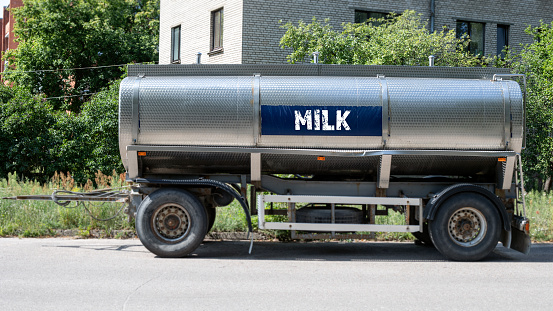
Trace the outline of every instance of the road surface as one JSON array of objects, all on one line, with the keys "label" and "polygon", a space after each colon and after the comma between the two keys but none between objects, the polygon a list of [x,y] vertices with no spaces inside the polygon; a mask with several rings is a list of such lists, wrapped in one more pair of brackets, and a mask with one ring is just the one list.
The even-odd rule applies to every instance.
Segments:
[{"label": "road surface", "polygon": [[446,261],[435,249],[410,243],[362,242],[347,243],[327,242],[293,243],[255,242],[252,255],[246,254],[250,243],[243,241],[206,241],[191,257],[178,259],[161,259],[146,250],[138,240],[70,239],[66,238],[34,239],[0,238],[0,310],[273,310],[535,310],[551,310],[553,303],[553,244],[534,244],[530,255],[526,256],[499,246],[485,261],[468,263]]}]

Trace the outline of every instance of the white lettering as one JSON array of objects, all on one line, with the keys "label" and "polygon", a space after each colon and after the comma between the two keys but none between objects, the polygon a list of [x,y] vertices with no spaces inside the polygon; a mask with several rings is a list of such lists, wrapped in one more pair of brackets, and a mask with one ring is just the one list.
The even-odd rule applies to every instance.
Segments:
[{"label": "white lettering", "polygon": [[297,110],[295,110],[295,130],[298,131],[300,130],[300,123],[301,125],[305,125],[307,126],[307,130],[312,130],[312,117],[311,110],[306,110],[305,114],[306,115],[302,117],[301,112]]},{"label": "white lettering", "polygon": [[320,127],[320,111],[321,110],[317,109],[315,110],[314,111],[314,130],[320,131],[318,130],[322,129]]},{"label": "white lettering", "polygon": [[323,131],[332,131],[336,128],[335,127],[334,125],[329,125],[328,112],[328,110],[322,110],[322,127]]},{"label": "white lettering", "polygon": [[294,110],[295,116],[295,130],[300,131],[302,126],[306,126],[306,130],[311,130],[320,131],[318,130],[328,131],[341,130],[350,131],[351,129],[349,125],[346,120],[349,115],[351,111],[346,109],[342,115],[342,110],[336,110],[336,125],[329,124],[329,110],[313,109],[315,110],[306,110],[304,115],[302,115],[302,112],[298,110]]},{"label": "white lettering", "polygon": [[348,110],[346,110],[342,116],[341,111],[342,110],[337,110],[336,117],[336,130],[341,130],[343,124],[344,130],[348,131],[351,130],[348,123],[347,124],[346,119],[349,115],[350,111]]}]

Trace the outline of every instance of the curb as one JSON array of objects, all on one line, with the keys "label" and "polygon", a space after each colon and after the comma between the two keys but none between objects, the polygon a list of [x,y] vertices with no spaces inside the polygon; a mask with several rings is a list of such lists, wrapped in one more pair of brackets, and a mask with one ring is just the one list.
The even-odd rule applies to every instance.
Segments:
[{"label": "curb", "polygon": [[[135,230],[113,230],[109,232],[104,230],[95,230],[71,229],[67,230],[57,229],[52,232],[52,237],[63,237],[86,238],[115,238],[122,239],[137,238]],[[249,240],[248,236],[248,232],[209,232],[204,239],[211,240]],[[254,232],[253,235],[254,240],[270,240],[271,238],[262,233]]]},{"label": "curb", "polygon": [[[206,239],[211,240],[249,240],[248,237],[248,232],[210,232],[206,235]],[[270,238],[265,235],[261,233],[255,232],[253,232],[253,239],[256,240],[270,240]]]}]

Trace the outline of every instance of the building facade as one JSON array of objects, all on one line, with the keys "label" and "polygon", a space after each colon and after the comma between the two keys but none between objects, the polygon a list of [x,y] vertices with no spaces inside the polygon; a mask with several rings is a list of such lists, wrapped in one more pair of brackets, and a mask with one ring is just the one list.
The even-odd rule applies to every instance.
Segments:
[{"label": "building facade", "polygon": [[[15,37],[13,31],[15,22],[11,13],[9,9],[19,7],[23,5],[23,0],[10,0],[9,6],[3,7],[3,17],[1,20],[2,30],[1,51],[2,57],[6,51],[10,49],[16,49],[19,43],[15,41]],[[1,61],[0,72],[3,72],[5,69],[5,61]]]},{"label": "building facade", "polygon": [[314,17],[320,20],[328,18],[335,29],[340,30],[342,22],[360,22],[365,18],[374,16],[378,17],[391,12],[400,13],[406,10],[414,10],[422,15],[429,23],[429,27],[439,31],[444,27],[455,29],[458,35],[469,34],[474,42],[471,46],[471,52],[488,55],[498,54],[506,44],[513,49],[518,49],[521,43],[531,43],[531,37],[524,32],[528,25],[537,26],[541,19],[548,24],[553,18],[553,6],[550,0],[522,0],[518,1],[498,0],[492,1],[454,0],[258,0],[161,0],[159,64],[180,63],[184,64],[196,62],[198,52],[202,53],[200,62],[209,64],[234,63],[284,63],[289,52],[280,48],[279,42],[285,31],[281,26],[287,22],[310,21]]}]

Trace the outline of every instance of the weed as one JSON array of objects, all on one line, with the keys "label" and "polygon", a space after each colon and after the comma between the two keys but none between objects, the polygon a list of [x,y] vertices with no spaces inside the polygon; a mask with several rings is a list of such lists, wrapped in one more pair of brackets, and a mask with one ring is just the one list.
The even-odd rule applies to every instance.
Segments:
[{"label": "weed", "polygon": [[[125,214],[120,215],[114,219],[106,222],[95,221],[86,213],[81,205],[71,204],[71,208],[61,207],[50,201],[22,201],[0,200],[0,236],[15,236],[30,237],[50,235],[55,235],[55,230],[62,229],[78,229],[84,231],[96,229],[108,232],[115,229],[134,229],[134,222],[129,223]],[[19,181],[16,174],[9,174],[8,178],[0,180],[0,197],[10,197],[20,195],[28,195],[49,194],[58,189],[76,190],[80,191],[87,190],[94,190],[92,183],[88,183],[78,188],[70,174],[56,173],[48,183],[42,185],[33,181]],[[116,213],[121,207],[120,203],[102,203],[100,204],[90,204],[89,208],[94,215],[102,218],[106,218]],[[99,176],[105,180],[109,180],[113,186],[122,186],[125,181],[124,176],[115,173],[109,178]]]},{"label": "weed", "polygon": [[530,221],[530,233],[533,239],[537,241],[553,241],[553,192],[544,192],[532,191],[526,195],[527,209],[526,214]]}]

